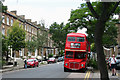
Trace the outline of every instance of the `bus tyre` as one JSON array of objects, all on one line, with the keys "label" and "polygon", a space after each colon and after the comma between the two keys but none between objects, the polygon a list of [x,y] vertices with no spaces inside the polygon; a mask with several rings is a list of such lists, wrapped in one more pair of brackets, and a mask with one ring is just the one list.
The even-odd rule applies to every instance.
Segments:
[{"label": "bus tyre", "polygon": [[68,69],[64,67],[64,72],[68,72]]},{"label": "bus tyre", "polygon": [[86,68],[85,69],[84,67],[83,72],[86,72]]},{"label": "bus tyre", "polygon": [[35,63],[34,66],[32,67],[35,67]]},{"label": "bus tyre", "polygon": [[85,68],[83,68],[83,72],[86,72],[87,69],[85,65]]}]

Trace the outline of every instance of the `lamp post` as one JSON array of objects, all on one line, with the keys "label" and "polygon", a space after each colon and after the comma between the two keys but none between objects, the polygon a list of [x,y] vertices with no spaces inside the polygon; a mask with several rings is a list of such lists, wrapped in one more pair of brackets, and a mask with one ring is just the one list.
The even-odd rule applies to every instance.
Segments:
[{"label": "lamp post", "polygon": [[[37,31],[37,40],[38,42],[38,38],[39,30],[40,28],[38,26]],[[38,48],[37,52],[38,50],[37,55],[39,55],[39,47],[37,45],[37,50]]]}]

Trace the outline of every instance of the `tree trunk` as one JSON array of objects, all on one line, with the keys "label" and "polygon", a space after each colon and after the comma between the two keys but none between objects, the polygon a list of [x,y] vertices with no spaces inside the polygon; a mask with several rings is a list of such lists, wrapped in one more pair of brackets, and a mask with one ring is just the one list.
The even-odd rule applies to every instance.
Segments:
[{"label": "tree trunk", "polygon": [[41,56],[39,54],[39,48],[37,49],[38,51],[37,56]]},{"label": "tree trunk", "polygon": [[98,20],[96,24],[95,31],[95,43],[97,55],[98,67],[100,71],[101,80],[109,80],[108,72],[106,64],[105,57],[103,50],[102,41],[102,36],[104,32],[105,25],[105,21],[99,20]]},{"label": "tree trunk", "polygon": [[7,50],[6,57],[6,62],[8,65],[8,52]]}]

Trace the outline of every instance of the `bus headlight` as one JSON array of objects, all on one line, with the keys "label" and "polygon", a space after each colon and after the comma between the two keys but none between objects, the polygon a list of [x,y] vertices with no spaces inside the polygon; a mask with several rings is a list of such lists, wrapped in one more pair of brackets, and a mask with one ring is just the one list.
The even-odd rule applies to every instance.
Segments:
[{"label": "bus headlight", "polygon": [[66,63],[65,65],[67,66],[69,64]]},{"label": "bus headlight", "polygon": [[82,67],[85,65],[81,64]]}]

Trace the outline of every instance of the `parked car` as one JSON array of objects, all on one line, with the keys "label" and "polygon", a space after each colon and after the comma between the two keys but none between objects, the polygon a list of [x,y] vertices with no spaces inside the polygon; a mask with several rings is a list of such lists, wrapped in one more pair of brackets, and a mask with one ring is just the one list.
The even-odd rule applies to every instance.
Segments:
[{"label": "parked car", "polygon": [[41,59],[37,59],[39,63],[40,61],[41,63]]},{"label": "parked car", "polygon": [[39,61],[37,62],[41,62],[42,61],[42,57],[41,56],[37,56],[37,58],[35,58]]},{"label": "parked car", "polygon": [[63,58],[62,57],[58,57],[58,62],[63,61]]},{"label": "parked car", "polygon": [[39,63],[37,59],[33,58],[29,58],[27,61],[27,67],[36,67],[37,66],[38,68],[39,64]]},{"label": "parked car", "polygon": [[64,62],[64,56],[62,56],[63,60]]},{"label": "parked car", "polygon": [[116,68],[119,69],[120,69],[120,55],[117,55],[116,57],[117,61]]},{"label": "parked car", "polygon": [[47,61],[48,64],[52,63],[56,63],[56,60],[53,56],[51,59],[50,57]]}]

